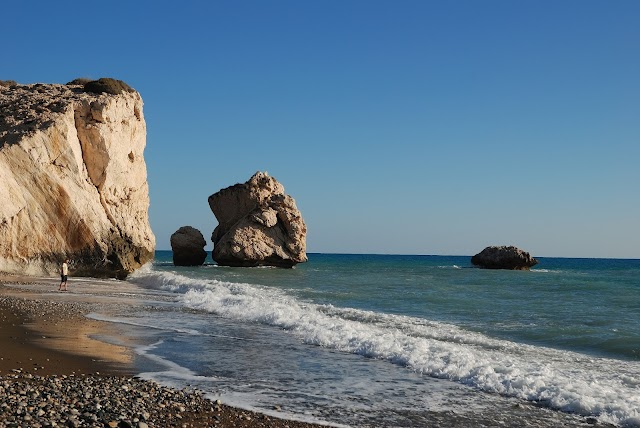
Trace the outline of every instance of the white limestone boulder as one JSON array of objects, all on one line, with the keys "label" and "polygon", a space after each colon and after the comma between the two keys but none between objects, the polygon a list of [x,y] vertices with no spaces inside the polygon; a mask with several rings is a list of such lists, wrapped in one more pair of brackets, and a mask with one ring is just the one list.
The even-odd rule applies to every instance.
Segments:
[{"label": "white limestone boulder", "polygon": [[238,266],[264,266],[293,267],[296,263],[307,262],[306,249],[306,225],[292,197],[284,193],[284,187],[274,178],[263,172],[257,172],[245,183],[239,184],[223,189],[209,197],[208,202],[219,223],[212,235],[214,245],[213,258],[219,265]]}]

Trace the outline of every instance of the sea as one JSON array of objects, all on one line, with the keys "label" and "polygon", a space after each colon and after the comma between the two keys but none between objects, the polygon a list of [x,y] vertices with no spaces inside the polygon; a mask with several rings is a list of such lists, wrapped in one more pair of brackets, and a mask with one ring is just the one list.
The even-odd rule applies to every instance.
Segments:
[{"label": "sea", "polygon": [[174,387],[196,389],[227,404],[286,418],[339,426],[368,427],[471,426],[601,426],[640,427],[640,260],[604,259],[539,258],[539,264],[529,271],[486,270],[473,267],[468,256],[309,254],[309,261],[292,269],[219,267],[212,262],[198,267],[175,267],[170,251],[156,251],[155,260],[130,276],[125,282],[105,281],[84,287],[83,293],[108,293],[129,303],[107,305],[88,316],[117,324],[135,344],[136,366],[140,376]]}]

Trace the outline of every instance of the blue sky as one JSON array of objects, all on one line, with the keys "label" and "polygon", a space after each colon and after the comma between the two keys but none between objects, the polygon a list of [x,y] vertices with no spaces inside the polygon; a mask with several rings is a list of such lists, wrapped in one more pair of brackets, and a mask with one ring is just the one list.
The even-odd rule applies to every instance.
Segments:
[{"label": "blue sky", "polygon": [[267,171],[295,198],[308,226],[308,252],[435,254],[473,255],[489,244],[513,244],[538,256],[640,258],[640,2],[618,0],[488,1],[257,1],[110,2],[26,1],[2,5],[2,25],[5,42],[0,53],[0,79],[31,83],[64,83],[77,77],[123,79],[142,94],[148,133],[146,155],[151,198],[150,219],[160,249],[170,249],[169,236],[183,224],[199,228],[208,240],[217,223],[207,204],[207,197],[221,188],[247,180],[256,170]]}]

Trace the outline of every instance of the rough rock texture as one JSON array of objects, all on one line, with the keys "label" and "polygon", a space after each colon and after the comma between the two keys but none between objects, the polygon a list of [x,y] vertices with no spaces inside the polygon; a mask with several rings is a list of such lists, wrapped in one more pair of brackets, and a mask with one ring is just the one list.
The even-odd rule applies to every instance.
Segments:
[{"label": "rough rock texture", "polygon": [[201,232],[190,226],[183,226],[171,235],[170,241],[172,249],[174,266],[198,266],[203,264],[206,258],[207,254],[204,249],[206,242]]},{"label": "rough rock texture", "polygon": [[486,248],[478,254],[474,255],[471,259],[471,264],[484,268],[493,269],[528,270],[539,262],[527,252],[512,246],[491,246]]},{"label": "rough rock texture", "polygon": [[219,223],[212,235],[214,245],[213,258],[218,264],[232,266],[259,266],[263,265],[283,267],[291,267],[298,263],[306,262],[306,226],[293,198],[285,194],[283,186],[277,181],[266,173],[257,172],[245,184],[238,184],[221,190],[208,198],[209,205]]},{"label": "rough rock texture", "polygon": [[148,222],[149,197],[145,162],[143,156],[146,140],[146,126],[142,111],[143,101],[135,90],[117,95],[85,93],[81,86],[49,84],[0,86],[0,270],[35,275],[57,274],[61,260],[68,257],[72,260],[70,267],[71,274],[122,278],[152,258],[156,241]]}]

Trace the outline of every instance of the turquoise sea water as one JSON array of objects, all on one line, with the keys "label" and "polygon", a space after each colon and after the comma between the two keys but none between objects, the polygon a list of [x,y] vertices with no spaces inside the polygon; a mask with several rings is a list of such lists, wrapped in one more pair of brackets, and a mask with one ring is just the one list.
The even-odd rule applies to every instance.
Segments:
[{"label": "turquoise sea water", "polygon": [[640,361],[640,260],[540,258],[540,264],[529,272],[473,269],[468,256],[424,256],[309,254],[310,263],[298,265],[295,270],[217,268],[214,273],[205,268],[174,268],[170,251],[158,251],[155,269],[183,274],[188,277],[262,285],[285,291],[304,301],[389,314],[409,316],[455,324],[469,330],[513,341],[576,351],[592,355]]},{"label": "turquoise sea water", "polygon": [[194,385],[227,402],[264,411],[277,408],[288,416],[355,426],[424,426],[437,415],[452,425],[459,417],[472,424],[481,415],[498,424],[513,424],[518,420],[537,421],[532,427],[592,422],[640,427],[640,260],[571,259],[545,258],[531,271],[500,271],[472,268],[469,257],[309,254],[309,262],[292,269],[219,267],[212,264],[193,268],[173,267],[171,252],[158,251],[153,266],[147,266],[127,281],[145,291],[143,309],[94,316],[132,326],[150,345],[138,351],[149,361],[142,375],[179,386]]}]

